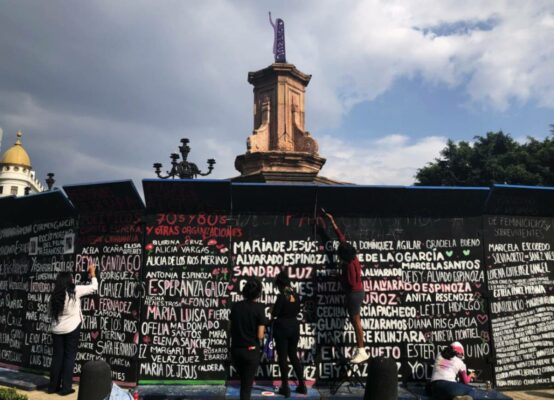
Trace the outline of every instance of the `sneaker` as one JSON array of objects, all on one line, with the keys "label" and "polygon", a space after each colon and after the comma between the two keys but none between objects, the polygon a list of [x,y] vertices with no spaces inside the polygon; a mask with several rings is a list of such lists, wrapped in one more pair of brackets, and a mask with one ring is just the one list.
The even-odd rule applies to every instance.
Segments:
[{"label": "sneaker", "polygon": [[351,359],[355,358],[357,355],[359,351],[357,346],[355,349],[354,347],[353,353],[352,351]]},{"label": "sneaker", "polygon": [[365,348],[357,348],[354,353],[350,361],[355,364],[361,363],[369,359],[369,357],[367,353],[366,352]]},{"label": "sneaker", "polygon": [[301,394],[302,394],[306,395],[308,392],[308,390],[305,384],[299,384],[296,389],[296,393]]},{"label": "sneaker", "polygon": [[76,390],[72,388],[70,389],[63,389],[57,393],[61,396],[67,396],[72,394],[75,393]]},{"label": "sneaker", "polygon": [[286,398],[290,398],[291,393],[290,388],[288,385],[283,385],[279,388],[278,393],[278,394],[282,395]]}]

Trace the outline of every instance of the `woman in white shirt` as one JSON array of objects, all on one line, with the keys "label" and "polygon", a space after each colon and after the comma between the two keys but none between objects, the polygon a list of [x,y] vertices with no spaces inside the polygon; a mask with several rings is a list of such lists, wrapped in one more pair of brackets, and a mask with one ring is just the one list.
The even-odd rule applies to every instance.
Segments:
[{"label": "woman in white shirt", "polygon": [[474,393],[474,388],[467,384],[476,377],[473,372],[468,375],[466,365],[462,360],[464,356],[464,349],[461,343],[457,342],[453,342],[450,346],[446,347],[436,358],[431,379],[431,386],[432,398],[435,400],[449,400],[453,399],[460,400],[471,400]]},{"label": "woman in white shirt", "polygon": [[50,370],[50,383],[48,389],[49,394],[57,392],[61,395],[69,395],[75,391],[72,387],[72,379],[80,332],[80,326],[83,319],[81,311],[80,298],[93,293],[98,289],[98,283],[95,273],[97,267],[92,263],[87,270],[91,285],[75,285],[71,272],[62,272],[58,274],[50,301],[50,313],[52,320],[53,348],[53,355]]}]

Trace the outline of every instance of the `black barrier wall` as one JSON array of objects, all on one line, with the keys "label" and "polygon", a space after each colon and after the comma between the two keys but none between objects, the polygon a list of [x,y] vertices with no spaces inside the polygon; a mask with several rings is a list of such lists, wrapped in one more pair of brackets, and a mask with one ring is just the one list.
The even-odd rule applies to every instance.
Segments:
[{"label": "black barrier wall", "polygon": [[493,189],[491,201],[487,205],[486,215],[484,219],[484,230],[486,242],[485,260],[491,297],[492,334],[496,353],[496,382],[500,387],[523,387],[553,385],[554,379],[554,328],[553,324],[554,316],[554,238],[552,211],[552,197],[554,190],[523,187],[498,186]]},{"label": "black barrier wall", "polygon": [[112,379],[121,384],[136,383],[138,364],[140,298],[142,291],[143,217],[144,205],[130,180],[102,185],[87,185],[69,186],[64,188],[69,198],[79,213],[80,219],[75,256],[76,269],[78,279],[87,275],[77,273],[86,270],[90,261],[98,266],[97,276],[99,283],[98,294],[82,298],[83,323],[81,327],[80,347],[75,371],[78,375],[82,367],[88,361],[102,357],[111,367]]},{"label": "black barrier wall", "polygon": [[7,199],[1,201],[0,246],[0,363],[41,371],[49,367],[52,353],[48,304],[57,273],[64,271],[75,271],[74,254],[76,230],[75,212],[66,197],[59,191],[46,194],[39,194],[15,200]]},{"label": "black barrier wall", "polygon": [[[35,370],[48,369],[51,353],[46,307],[56,271],[73,270],[77,281],[83,280],[89,259],[99,265],[100,293],[82,301],[84,318],[76,375],[86,360],[104,358],[111,366],[113,379],[125,384],[146,383],[216,384],[237,377],[228,360],[228,312],[230,304],[241,299],[240,292],[247,278],[257,275],[264,283],[263,303],[268,315],[278,292],[272,280],[283,269],[287,270],[302,301],[300,350],[307,380],[328,381],[337,377],[336,363],[350,357],[355,337],[344,308],[336,255],[337,237],[327,220],[321,217],[320,207],[332,212],[345,236],[357,249],[363,272],[366,295],[361,312],[367,348],[372,357],[384,356],[396,359],[400,378],[406,381],[430,379],[434,357],[440,349],[455,340],[464,343],[468,367],[479,370],[479,379],[495,381],[502,387],[550,386],[554,365],[550,352],[554,334],[552,319],[552,209],[554,190],[499,186],[488,188],[437,188],[232,184],[227,181],[143,181],[146,209],[130,181],[65,187],[69,200],[58,191],[22,198],[0,199],[0,321],[0,359],[1,364]],[[258,379],[279,379],[280,371],[276,362],[262,358]]]}]

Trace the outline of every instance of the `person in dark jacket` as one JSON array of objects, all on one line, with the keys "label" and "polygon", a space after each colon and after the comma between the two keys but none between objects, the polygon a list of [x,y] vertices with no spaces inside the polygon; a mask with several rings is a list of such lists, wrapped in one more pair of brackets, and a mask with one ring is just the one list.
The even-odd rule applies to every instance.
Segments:
[{"label": "person in dark jacket", "polygon": [[255,375],[259,365],[261,356],[260,341],[264,338],[265,326],[267,323],[264,306],[256,301],[260,296],[262,292],[262,284],[258,279],[250,278],[245,284],[243,288],[242,293],[244,300],[233,304],[231,308],[230,316],[231,344],[231,354],[233,363],[240,377],[240,400],[249,400],[251,397],[251,392]]},{"label": "person in dark jacket", "polygon": [[307,394],[307,388],[304,381],[303,374],[303,368],[297,354],[300,335],[300,326],[297,318],[300,311],[300,301],[299,297],[292,288],[290,279],[286,271],[281,271],[276,278],[275,283],[279,291],[277,298],[272,311],[273,329],[273,333],[281,374],[281,379],[282,383],[278,393],[290,398],[290,389],[288,384],[289,358],[292,365],[298,381],[296,392],[302,394]]},{"label": "person in dark jacket", "polygon": [[366,361],[369,357],[365,349],[360,313],[361,308],[365,295],[362,278],[361,265],[357,257],[356,250],[353,246],[346,241],[346,237],[339,228],[334,218],[331,214],[324,211],[324,213],[329,219],[340,242],[337,250],[337,254],[341,262],[342,284],[346,299],[346,307],[355,332],[357,346],[351,359],[351,363],[360,363]]}]

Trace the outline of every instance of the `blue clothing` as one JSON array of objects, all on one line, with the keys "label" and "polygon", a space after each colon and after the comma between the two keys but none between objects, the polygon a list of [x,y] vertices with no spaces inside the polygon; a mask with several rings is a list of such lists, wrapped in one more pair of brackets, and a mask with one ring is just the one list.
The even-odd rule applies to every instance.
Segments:
[{"label": "blue clothing", "polygon": [[431,386],[432,400],[450,400],[456,396],[468,395],[473,397],[475,394],[475,388],[469,385],[461,383],[443,380],[437,380],[432,382]]}]

